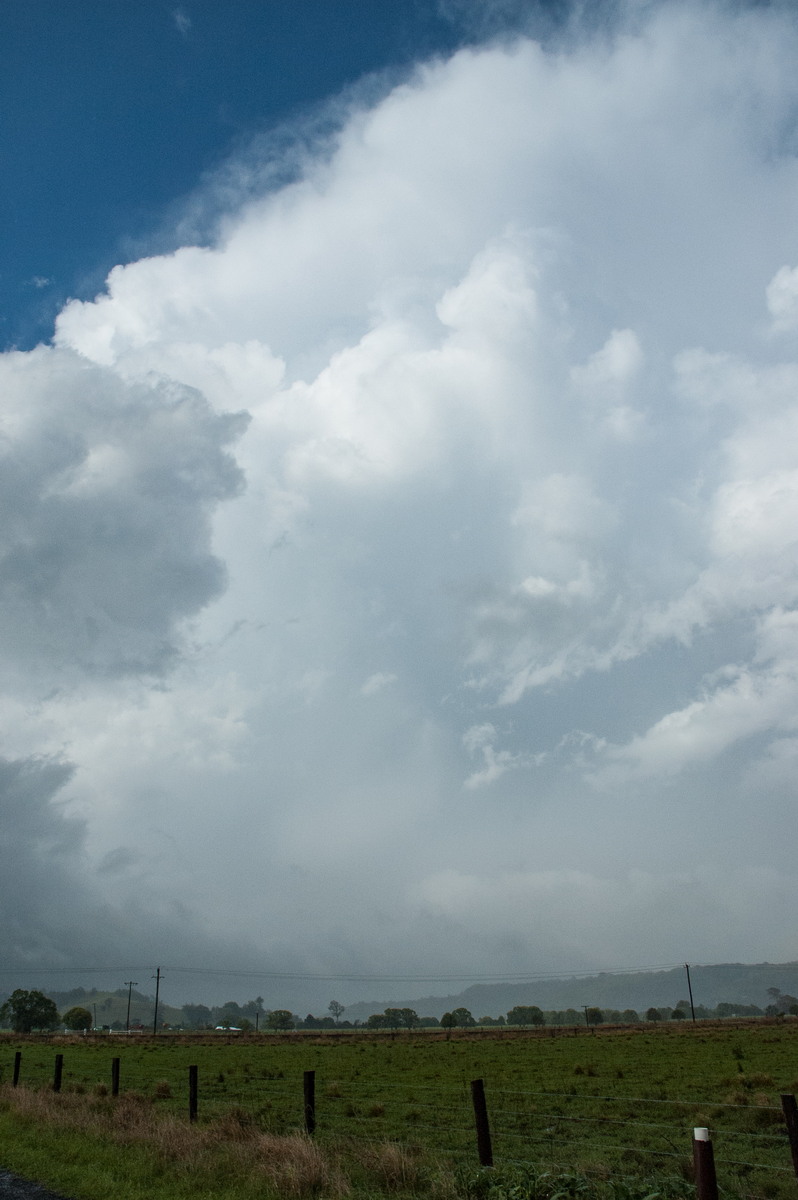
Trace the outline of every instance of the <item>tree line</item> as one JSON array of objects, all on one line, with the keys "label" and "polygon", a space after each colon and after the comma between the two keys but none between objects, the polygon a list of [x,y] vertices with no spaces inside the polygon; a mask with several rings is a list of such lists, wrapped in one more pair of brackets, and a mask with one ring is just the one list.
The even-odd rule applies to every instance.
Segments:
[{"label": "tree line", "polygon": [[[194,1004],[183,1005],[180,1025],[174,1026],[162,1022],[159,1027],[202,1031],[215,1030],[248,1032],[263,1030],[271,1031],[341,1029],[394,1030],[422,1028],[442,1028],[448,1031],[458,1028],[489,1027],[527,1027],[617,1024],[686,1020],[692,1016],[689,1000],[679,1000],[674,1006],[650,1007],[642,1014],[635,1009],[614,1010],[585,1005],[583,1009],[543,1010],[537,1005],[517,1005],[500,1017],[484,1016],[476,1017],[465,1007],[456,1008],[440,1017],[421,1016],[411,1007],[387,1007],[382,1013],[370,1015],[365,1022],[342,1020],[346,1007],[335,999],[329,1002],[327,1014],[320,1016],[309,1014],[303,1018],[287,1009],[266,1009],[261,996],[242,1004],[232,1001],[216,1007]],[[63,1029],[86,1032],[94,1027],[94,1017],[87,1007],[76,1004],[60,1015],[53,1000],[40,991],[16,989],[0,1007],[0,1026],[22,1033]],[[696,1004],[694,1011],[697,1019],[798,1015],[798,998],[770,987],[771,1003],[765,1007],[723,1001],[713,1008]],[[111,1032],[124,1030],[126,1026],[120,1020],[101,1027]],[[130,1028],[141,1028],[140,1022],[134,1022]]]}]

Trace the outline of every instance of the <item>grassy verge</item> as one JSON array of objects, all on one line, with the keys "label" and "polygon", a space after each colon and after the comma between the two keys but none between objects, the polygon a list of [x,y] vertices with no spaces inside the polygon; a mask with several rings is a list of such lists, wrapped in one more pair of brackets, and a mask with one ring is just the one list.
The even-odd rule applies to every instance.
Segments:
[{"label": "grassy verge", "polygon": [[244,1113],[234,1110],[212,1123],[188,1126],[135,1093],[117,1099],[4,1088],[0,1092],[0,1158],[7,1167],[76,1200],[104,1200],[116,1194],[128,1200],[340,1200],[419,1200],[662,1200],[692,1200],[693,1186],[679,1175],[632,1179],[612,1177],[605,1171],[547,1171],[536,1168],[507,1166],[488,1171],[472,1165],[442,1164],[418,1148],[414,1150],[393,1143],[317,1145],[301,1134],[278,1136],[261,1132]]},{"label": "grassy verge", "polygon": [[434,1164],[426,1155],[388,1143],[352,1147],[343,1142],[332,1148],[317,1144],[300,1133],[277,1135],[263,1132],[245,1111],[233,1110],[211,1122],[191,1125],[162,1110],[140,1094],[128,1093],[116,1099],[6,1087],[0,1090],[0,1159],[5,1167],[77,1200],[105,1200],[112,1195],[123,1195],[127,1200],[243,1200],[316,1197],[429,1196],[441,1200],[453,1200],[456,1194],[453,1171]]}]

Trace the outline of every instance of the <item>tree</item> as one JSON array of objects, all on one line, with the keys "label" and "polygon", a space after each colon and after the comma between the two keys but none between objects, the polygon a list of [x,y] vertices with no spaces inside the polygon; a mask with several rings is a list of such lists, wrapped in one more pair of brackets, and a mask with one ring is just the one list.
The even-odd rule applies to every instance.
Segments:
[{"label": "tree", "polygon": [[657,1008],[651,1007],[646,1011],[646,1020],[650,1022],[656,1022],[661,1020],[662,1018],[660,1011]]},{"label": "tree", "polygon": [[455,1024],[459,1027],[472,1027],[476,1025],[476,1021],[470,1011],[464,1007],[459,1007],[451,1011],[451,1015],[455,1020]]},{"label": "tree", "polygon": [[621,1017],[621,1021],[626,1024],[635,1024],[640,1022],[640,1018],[638,1013],[636,1010],[628,1009],[622,1012]]},{"label": "tree", "polygon": [[603,1023],[604,1019],[604,1015],[601,1009],[596,1007],[588,1007],[586,1010],[586,1023],[591,1026],[594,1026]]},{"label": "tree", "polygon": [[332,1016],[336,1025],[338,1025],[340,1018],[345,1010],[345,1006],[336,1000],[331,1000],[328,1006],[328,1010]]},{"label": "tree", "polygon": [[447,1042],[451,1036],[451,1030],[456,1027],[457,1023],[456,1018],[452,1012],[445,1012],[440,1019],[440,1026],[446,1030]]},{"label": "tree", "polygon": [[685,1011],[681,1007],[677,1007],[672,1010],[671,1019],[679,1021],[681,1020],[685,1020],[687,1015]]},{"label": "tree", "polygon": [[238,1003],[234,1001],[230,1001],[219,1007],[214,1010],[216,1024],[226,1027],[236,1026],[240,1027],[241,1020],[244,1014]]},{"label": "tree", "polygon": [[213,1024],[213,1015],[210,1008],[201,1004],[187,1004],[182,1007],[182,1017],[184,1025],[191,1029],[211,1028]]},{"label": "tree", "polygon": [[71,1008],[63,1014],[62,1021],[65,1026],[68,1030],[80,1030],[84,1031],[89,1030],[92,1026],[92,1013],[87,1009],[80,1006],[76,1006]]},{"label": "tree", "polygon": [[266,1023],[268,1028],[274,1030],[282,1030],[293,1029],[295,1026],[293,1015],[289,1010],[283,1010],[280,1009],[269,1012]]},{"label": "tree", "polygon": [[59,1016],[55,1003],[41,992],[36,990],[16,989],[0,1008],[0,1024],[10,1024],[16,1033],[29,1033],[35,1030],[51,1030],[59,1025]]},{"label": "tree", "polygon": [[402,1025],[409,1030],[417,1025],[419,1019],[417,1013],[413,1008],[406,1007],[399,1010]]},{"label": "tree", "polygon": [[538,1006],[533,1005],[531,1006],[516,1006],[507,1013],[507,1022],[512,1025],[525,1026],[538,1026],[545,1025],[545,1018],[543,1012]]},{"label": "tree", "polygon": [[260,1018],[263,1012],[263,997],[258,996],[253,1000],[245,1002],[241,1007],[241,1013],[252,1021]]},{"label": "tree", "polygon": [[304,1020],[299,1022],[299,1027],[316,1030],[334,1028],[336,1023],[331,1016],[317,1017],[309,1013]]}]

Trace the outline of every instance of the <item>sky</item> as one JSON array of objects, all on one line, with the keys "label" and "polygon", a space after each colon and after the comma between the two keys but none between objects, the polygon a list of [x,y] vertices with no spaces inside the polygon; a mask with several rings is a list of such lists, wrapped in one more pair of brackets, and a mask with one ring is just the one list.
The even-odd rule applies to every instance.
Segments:
[{"label": "sky", "polygon": [[4,0],[0,242],[0,605],[0,987],[145,984],[161,965],[167,1003],[264,997],[265,1006],[324,1011],[327,1003],[451,993],[475,981],[695,963],[793,961],[798,730],[798,18],[793,5],[629,0],[596,5],[438,0],[249,3]]}]

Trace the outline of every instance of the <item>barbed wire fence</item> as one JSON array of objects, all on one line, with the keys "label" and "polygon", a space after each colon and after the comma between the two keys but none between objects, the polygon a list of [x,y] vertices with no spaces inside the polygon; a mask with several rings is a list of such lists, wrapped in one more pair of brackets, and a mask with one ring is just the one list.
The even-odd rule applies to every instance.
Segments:
[{"label": "barbed wire fence", "polygon": [[454,1162],[588,1170],[634,1178],[663,1171],[692,1179],[691,1130],[704,1129],[715,1151],[714,1163],[724,1182],[768,1193],[767,1181],[788,1180],[798,1175],[798,1109],[793,1095],[781,1096],[781,1108],[763,1093],[742,1104],[721,1100],[585,1094],[574,1087],[562,1091],[507,1088],[465,1078],[456,1085],[387,1082],[362,1076],[343,1080],[306,1071],[301,1077],[272,1066],[235,1073],[180,1067],[154,1072],[142,1056],[109,1059],[107,1081],[69,1070],[69,1055],[48,1053],[43,1049],[30,1055],[16,1050],[11,1071],[2,1063],[2,1076],[10,1085],[104,1094],[138,1093],[189,1119],[210,1122],[231,1114],[276,1134],[303,1131],[325,1143],[385,1144],[392,1141],[411,1154],[429,1153]]}]

